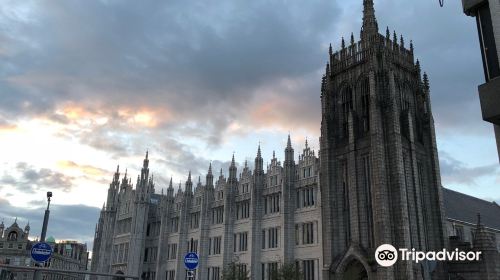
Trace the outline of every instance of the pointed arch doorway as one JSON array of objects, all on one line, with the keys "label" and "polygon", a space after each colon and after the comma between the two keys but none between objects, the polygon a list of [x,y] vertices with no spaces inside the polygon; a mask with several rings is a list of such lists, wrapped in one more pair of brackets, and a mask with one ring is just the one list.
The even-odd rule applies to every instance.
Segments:
[{"label": "pointed arch doorway", "polygon": [[355,259],[353,259],[346,265],[345,270],[343,274],[343,279],[346,280],[368,280],[368,274],[365,268],[362,263]]}]

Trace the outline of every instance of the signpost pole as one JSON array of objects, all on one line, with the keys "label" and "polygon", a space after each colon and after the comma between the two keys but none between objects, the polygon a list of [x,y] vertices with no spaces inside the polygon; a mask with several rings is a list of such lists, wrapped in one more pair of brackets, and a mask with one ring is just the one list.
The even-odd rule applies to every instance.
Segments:
[{"label": "signpost pole", "polygon": [[[44,242],[45,240],[47,229],[50,212],[50,210],[49,210],[52,194],[52,192],[47,192],[47,202],[48,200],[47,208],[45,211],[42,229],[40,240],[40,242]],[[42,278],[41,271],[37,270],[36,269],[33,275],[33,280],[41,280]],[[36,263],[35,266],[37,265]]]}]

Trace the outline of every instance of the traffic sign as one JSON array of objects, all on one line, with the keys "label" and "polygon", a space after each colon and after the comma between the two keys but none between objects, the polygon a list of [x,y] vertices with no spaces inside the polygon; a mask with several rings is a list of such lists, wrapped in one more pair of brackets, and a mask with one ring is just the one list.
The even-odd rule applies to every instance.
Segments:
[{"label": "traffic sign", "polygon": [[52,253],[52,247],[47,243],[43,242],[39,242],[35,244],[34,244],[31,250],[31,255],[32,259],[36,262],[44,262],[48,261],[51,257]]},{"label": "traffic sign", "polygon": [[184,260],[185,267],[189,270],[195,270],[198,266],[199,262],[199,258],[197,254],[193,252],[190,252],[185,255]]}]

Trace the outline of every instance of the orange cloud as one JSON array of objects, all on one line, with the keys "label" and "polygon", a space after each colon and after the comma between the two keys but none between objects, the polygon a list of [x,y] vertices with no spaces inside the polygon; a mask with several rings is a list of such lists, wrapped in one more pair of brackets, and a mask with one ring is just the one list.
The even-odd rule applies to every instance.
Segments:
[{"label": "orange cloud", "polygon": [[87,175],[92,176],[101,176],[105,175],[109,173],[108,171],[100,168],[89,165],[80,165],[72,161],[66,160],[62,160],[64,161],[60,161],[57,163],[60,168],[65,169],[69,169],[78,170]]}]

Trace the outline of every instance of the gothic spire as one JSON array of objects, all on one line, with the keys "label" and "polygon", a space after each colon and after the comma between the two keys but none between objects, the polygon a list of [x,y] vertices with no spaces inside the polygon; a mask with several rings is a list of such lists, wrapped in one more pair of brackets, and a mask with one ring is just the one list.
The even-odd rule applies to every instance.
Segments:
[{"label": "gothic spire", "polygon": [[148,157],[148,153],[149,153],[147,149],[145,157],[143,164],[143,168],[147,168],[148,166],[149,161]]},{"label": "gothic spire", "polygon": [[362,34],[365,35],[370,35],[377,34],[378,32],[378,24],[375,16],[375,12],[373,0],[363,0],[363,7],[364,5],[363,14],[363,24],[362,26],[363,30]]},{"label": "gothic spire", "polygon": [[170,178],[169,187],[167,188],[172,189],[173,189],[173,182],[172,177]]},{"label": "gothic spire", "polygon": [[207,188],[209,186],[213,186],[213,181],[212,166],[211,162],[210,162],[207,175],[206,176],[206,184]]}]

